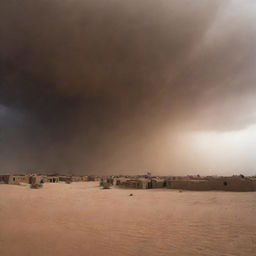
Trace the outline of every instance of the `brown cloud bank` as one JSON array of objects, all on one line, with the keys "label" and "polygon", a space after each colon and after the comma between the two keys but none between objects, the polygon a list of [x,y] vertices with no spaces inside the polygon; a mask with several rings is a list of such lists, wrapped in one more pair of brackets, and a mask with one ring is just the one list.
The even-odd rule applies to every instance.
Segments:
[{"label": "brown cloud bank", "polygon": [[[185,160],[181,160],[184,149],[180,137],[182,131],[230,131],[243,129],[255,123],[254,101],[255,89],[255,8],[253,1],[177,1],[144,1],[105,1],[101,0],[87,1],[10,0],[1,2],[0,13],[1,17],[0,68],[1,79],[0,90],[1,158],[3,171],[7,169],[32,168],[87,170],[97,171],[101,170],[116,171],[122,169],[160,169],[166,172],[188,168],[184,162],[193,152],[186,148]],[[196,164],[201,161],[197,155]],[[195,162],[191,169],[197,168]]]}]

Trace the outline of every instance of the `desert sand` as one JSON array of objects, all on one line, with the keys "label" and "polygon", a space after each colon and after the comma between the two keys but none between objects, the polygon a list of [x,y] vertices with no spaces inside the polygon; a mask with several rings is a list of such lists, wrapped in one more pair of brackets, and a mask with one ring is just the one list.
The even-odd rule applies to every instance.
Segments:
[{"label": "desert sand", "polygon": [[[114,255],[123,256],[187,255],[250,256],[256,256],[256,192],[196,192],[161,189],[153,190],[134,190],[113,188],[105,191],[99,187],[97,182],[79,183],[68,184],[45,184],[42,189],[34,190],[30,189],[28,185],[21,186],[11,185],[0,185],[0,256],[7,256],[86,256],[110,256]],[[133,196],[128,195],[133,192]]]}]

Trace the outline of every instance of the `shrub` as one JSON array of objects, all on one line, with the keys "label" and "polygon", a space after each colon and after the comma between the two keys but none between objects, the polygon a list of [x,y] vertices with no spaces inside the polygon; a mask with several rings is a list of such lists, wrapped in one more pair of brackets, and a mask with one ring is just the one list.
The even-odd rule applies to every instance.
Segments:
[{"label": "shrub", "polygon": [[108,183],[103,183],[102,187],[103,185],[103,189],[110,189],[110,184]]},{"label": "shrub", "polygon": [[30,187],[32,189],[38,189],[43,187],[43,184],[31,184]]}]

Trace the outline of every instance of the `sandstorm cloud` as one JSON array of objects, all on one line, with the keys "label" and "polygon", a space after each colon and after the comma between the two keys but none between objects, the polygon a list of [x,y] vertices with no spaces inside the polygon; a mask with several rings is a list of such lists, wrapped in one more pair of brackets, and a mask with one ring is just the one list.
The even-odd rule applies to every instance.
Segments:
[{"label": "sandstorm cloud", "polygon": [[[215,168],[210,164],[200,165],[200,154],[190,165],[185,161],[193,155],[193,150],[188,147],[184,152],[184,140],[179,140],[183,133],[198,132],[231,132],[246,129],[255,123],[256,113],[255,109],[256,15],[256,4],[252,1],[161,0],[157,1],[147,0],[132,1],[112,0],[108,1],[98,0],[35,0],[5,0],[1,2],[0,81],[1,171],[39,168],[43,170],[100,173],[111,173],[141,171],[152,169],[165,173],[183,173],[186,168]],[[248,167],[245,161],[244,168]],[[225,165],[224,170],[229,168]]]}]

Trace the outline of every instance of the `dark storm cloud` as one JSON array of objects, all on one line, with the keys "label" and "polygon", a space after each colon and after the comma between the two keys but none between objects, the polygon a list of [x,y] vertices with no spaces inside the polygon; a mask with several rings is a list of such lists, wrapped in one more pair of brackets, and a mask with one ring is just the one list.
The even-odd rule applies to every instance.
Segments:
[{"label": "dark storm cloud", "polygon": [[1,15],[0,70],[1,79],[0,104],[9,110],[11,122],[3,118],[1,151],[5,152],[2,157],[5,168],[37,168],[73,170],[77,171],[128,168],[145,168],[149,166],[146,159],[154,157],[157,153],[152,148],[157,147],[164,137],[161,133],[162,127],[171,127],[170,133],[176,134],[177,129],[226,130],[238,129],[255,122],[255,114],[247,110],[254,108],[252,96],[255,92],[255,26],[254,3],[245,0],[242,9],[238,1],[146,0],[133,1],[73,0],[36,0],[10,0],[1,2],[0,15]]}]

